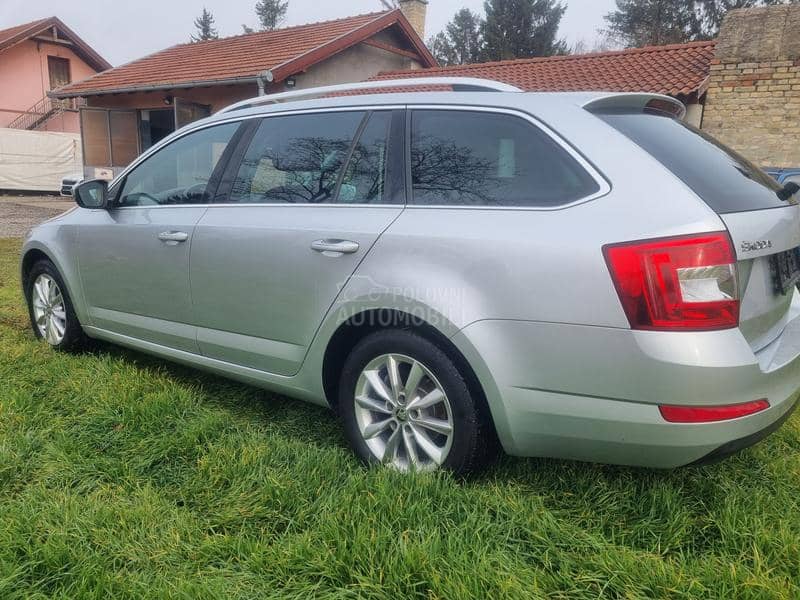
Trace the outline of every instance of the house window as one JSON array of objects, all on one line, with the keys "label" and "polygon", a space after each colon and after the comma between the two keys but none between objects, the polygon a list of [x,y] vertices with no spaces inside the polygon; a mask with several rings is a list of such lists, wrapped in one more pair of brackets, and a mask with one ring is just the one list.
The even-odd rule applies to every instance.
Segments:
[{"label": "house window", "polygon": [[48,64],[50,87],[51,91],[57,89],[71,83],[70,68],[70,63],[68,59],[60,58],[61,57],[48,56]]}]

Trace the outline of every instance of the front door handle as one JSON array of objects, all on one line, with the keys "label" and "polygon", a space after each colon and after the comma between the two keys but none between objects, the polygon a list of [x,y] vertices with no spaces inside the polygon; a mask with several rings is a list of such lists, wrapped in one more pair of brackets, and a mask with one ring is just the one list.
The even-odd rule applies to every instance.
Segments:
[{"label": "front door handle", "polygon": [[189,237],[189,233],[178,231],[166,231],[158,234],[158,239],[162,241],[167,243],[167,245],[176,245],[179,243],[187,241]]},{"label": "front door handle", "polygon": [[315,251],[320,252],[328,256],[337,256],[343,254],[351,254],[357,252],[359,248],[359,244],[353,241],[336,239],[322,239],[312,242],[311,247]]}]

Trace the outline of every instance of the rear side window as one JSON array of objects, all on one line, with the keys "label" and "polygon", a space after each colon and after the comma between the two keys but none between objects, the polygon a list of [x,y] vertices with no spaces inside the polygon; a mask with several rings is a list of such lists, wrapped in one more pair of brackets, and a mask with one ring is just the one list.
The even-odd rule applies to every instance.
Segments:
[{"label": "rear side window", "polygon": [[341,112],[269,117],[263,120],[244,157],[231,191],[230,203],[325,203],[334,202],[340,177],[357,131],[365,116],[364,112]]},{"label": "rear side window", "polygon": [[716,212],[721,214],[787,206],[775,194],[783,187],[756,166],[734,151],[707,134],[681,121],[657,111],[640,112],[615,112],[601,113],[597,116],[639,145],[678,177]]},{"label": "rear side window", "polygon": [[412,113],[411,170],[413,189],[412,204],[424,205],[496,206],[519,207],[551,207],[568,204],[599,192],[600,186],[582,166],[549,136],[524,119],[510,115],[473,111],[417,110]]},{"label": "rear side window", "polygon": [[337,201],[341,203],[381,203],[388,202],[387,193],[387,171],[388,143],[392,118],[392,114],[388,111],[372,112],[350,155],[350,159],[344,173]]}]

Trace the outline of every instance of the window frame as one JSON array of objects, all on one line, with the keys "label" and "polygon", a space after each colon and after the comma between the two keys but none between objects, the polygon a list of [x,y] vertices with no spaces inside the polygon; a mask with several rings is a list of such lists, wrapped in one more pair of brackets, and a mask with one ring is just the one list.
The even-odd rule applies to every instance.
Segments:
[{"label": "window frame", "polygon": [[[548,212],[562,210],[606,196],[612,189],[609,181],[585,156],[547,125],[532,115],[518,109],[456,104],[409,104],[406,108],[405,162],[407,198],[406,209],[463,210],[540,211]],[[411,163],[412,149],[412,116],[415,111],[429,111],[434,110],[498,114],[521,118],[553,141],[582,167],[598,185],[598,191],[589,195],[567,203],[550,206],[497,206],[446,204],[413,204],[414,195]]]},{"label": "window frame", "polygon": [[[70,59],[56,55],[51,55],[47,54],[48,76],[48,80],[49,88],[51,91],[70,84],[73,82],[72,77],[72,68]],[[66,67],[67,82],[57,87],[53,87],[53,66],[59,64]]]},{"label": "window frame", "polygon": [[[353,105],[317,108],[288,109],[267,113],[262,112],[243,115],[236,115],[191,127],[185,131],[179,130],[147,150],[111,181],[112,199],[118,194],[127,175],[140,164],[168,145],[186,136],[207,128],[230,123],[251,124],[251,138],[247,139],[247,128],[241,127],[235,135],[243,134],[234,147],[231,143],[225,152],[231,151],[231,156],[223,156],[219,164],[228,159],[225,172],[212,201],[200,204],[158,205],[143,207],[114,207],[115,210],[151,210],[216,206],[234,207],[239,206],[255,207],[259,206],[328,207],[340,207],[344,209],[371,207],[396,208],[400,206],[416,210],[444,210],[557,211],[595,200],[609,194],[613,188],[610,182],[588,159],[554,130],[530,114],[520,109],[461,104],[406,103],[379,105]],[[441,110],[497,113],[520,117],[549,136],[587,171],[600,187],[599,192],[567,204],[549,207],[525,206],[514,207],[508,206],[416,205],[411,203],[413,190],[411,183],[411,115],[413,110]],[[271,117],[319,113],[361,111],[368,112],[381,110],[395,111],[401,116],[393,118],[390,136],[390,146],[399,147],[398,151],[404,159],[388,180],[393,177],[399,183],[397,192],[404,202],[385,204],[326,203],[314,204],[310,203],[288,205],[284,203],[253,204],[232,204],[217,201],[224,191],[222,184],[231,165],[234,149],[243,156],[262,119]]]}]

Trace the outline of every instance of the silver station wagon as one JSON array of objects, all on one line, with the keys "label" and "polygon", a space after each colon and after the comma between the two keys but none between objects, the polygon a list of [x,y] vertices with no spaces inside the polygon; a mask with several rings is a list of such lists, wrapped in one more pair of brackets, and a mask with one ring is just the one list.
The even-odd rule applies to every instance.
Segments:
[{"label": "silver station wagon", "polygon": [[[20,272],[35,334],[57,349],[79,349],[90,337],[105,340],[332,408],[338,414],[355,453],[365,461],[405,469],[471,471],[498,445],[509,454],[660,467],[715,461],[762,439],[790,416],[800,382],[800,303],[795,289],[800,273],[800,215],[794,183],[783,187],[729,148],[682,122],[684,107],[672,98],[648,94],[535,94],[492,81],[452,78],[345,85],[262,97],[240,103],[180,130],[141,157],[111,183],[87,181],[75,188],[77,208],[32,230],[24,244]],[[352,94],[361,90],[419,85],[449,85],[453,91]]]}]

